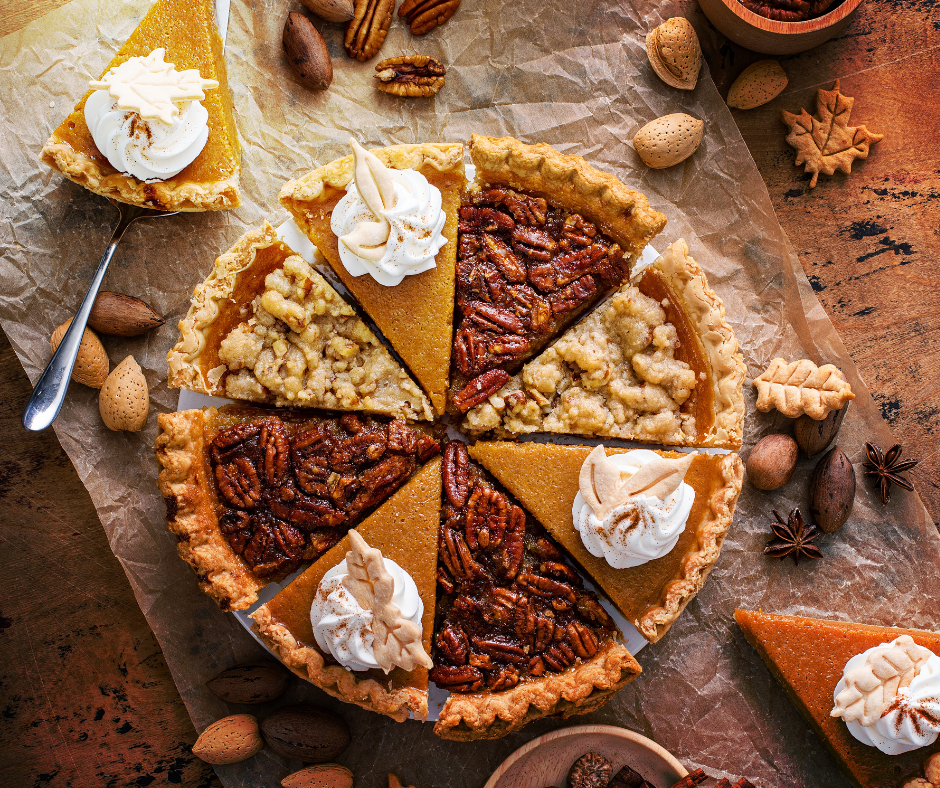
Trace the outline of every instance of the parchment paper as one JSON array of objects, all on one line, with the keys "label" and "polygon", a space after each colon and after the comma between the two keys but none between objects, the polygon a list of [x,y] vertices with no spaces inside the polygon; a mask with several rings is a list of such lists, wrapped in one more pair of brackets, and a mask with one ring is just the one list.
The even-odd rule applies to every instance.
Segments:
[{"label": "parchment paper", "polygon": [[[174,342],[193,287],[208,272],[216,255],[263,217],[277,224],[286,217],[276,200],[281,182],[345,153],[350,134],[368,146],[428,140],[467,140],[472,132],[542,141],[584,157],[644,192],[670,219],[659,246],[684,236],[726,305],[753,378],[775,356],[838,363],[857,392],[838,441],[856,464],[860,488],[851,520],[841,531],[819,540],[827,560],[798,566],[763,557],[771,510],[803,505],[812,461],[804,460],[783,492],[763,494],[746,485],[723,554],[707,585],[664,639],[640,653],[644,674],[588,720],[628,726],[658,741],[691,768],[748,778],[758,786],[843,786],[848,784],[732,622],[735,606],[935,629],[940,627],[940,540],[917,496],[898,491],[884,510],[861,475],[862,443],[866,438],[890,446],[891,436],[812,290],[778,222],[759,174],[706,70],[692,93],[671,89],[658,80],[648,65],[642,41],[646,30],[683,9],[637,2],[548,0],[466,0],[450,23],[417,40],[396,20],[380,55],[414,52],[435,55],[449,67],[446,87],[434,100],[404,100],[380,94],[372,86],[373,65],[349,61],[342,49],[342,26],[322,25],[336,69],[331,89],[315,95],[296,83],[282,57],[281,32],[288,8],[281,0],[234,0],[226,56],[242,142],[244,206],[232,212],[187,215],[137,224],[126,234],[104,287],[143,297],[168,318],[161,330],[134,340],[104,339],[113,365],[132,352],[146,373],[154,405],[146,430],[135,434],[108,432],[99,421],[96,391],[74,384],[55,431],[91,494],[109,538],[162,648],[197,730],[233,710],[206,691],[202,684],[222,669],[263,654],[238,624],[201,593],[165,527],[151,447],[156,434],[156,412],[174,409],[178,392],[167,390],[165,354]],[[148,0],[76,0],[0,43],[0,190],[0,320],[33,382],[50,356],[48,337],[76,309],[117,216],[113,207],[38,163],[40,146],[143,16]],[[477,787],[517,745],[564,723],[544,720],[498,742],[443,743],[421,722],[397,723],[337,702],[297,680],[292,697],[310,698],[343,714],[354,731],[353,743],[340,760],[355,770],[359,786],[381,786],[389,769],[417,786]],[[689,161],[666,171],[647,171],[627,142],[648,120],[680,110],[706,120],[703,145]],[[266,753],[245,763],[217,770],[227,786],[272,786],[297,766]],[[789,427],[784,417],[756,413],[749,380],[746,451],[761,435]]]}]

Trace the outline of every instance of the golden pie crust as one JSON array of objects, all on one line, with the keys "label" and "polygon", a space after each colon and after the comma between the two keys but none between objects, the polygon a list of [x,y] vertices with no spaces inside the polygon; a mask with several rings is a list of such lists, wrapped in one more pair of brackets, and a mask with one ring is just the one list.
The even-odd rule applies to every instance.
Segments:
[{"label": "golden pie crust", "polygon": [[280,201],[290,212],[299,226],[321,252],[339,277],[396,350],[426,391],[439,415],[444,412],[450,363],[457,239],[457,226],[461,196],[465,186],[462,145],[458,143],[422,144],[387,147],[370,151],[392,169],[413,169],[423,174],[441,193],[446,219],[442,232],[447,242],[437,254],[435,268],[417,275],[405,277],[398,286],[384,287],[367,274],[355,278],[348,273],[339,256],[338,240],[330,228],[331,213],[353,179],[354,159],[352,155],[334,161],[284,185],[280,193]]},{"label": "golden pie crust", "polygon": [[[317,646],[310,623],[310,609],[320,581],[327,571],[341,562],[349,549],[349,539],[344,538],[270,601],[252,614],[253,628],[265,643],[294,673],[340,699],[403,721],[412,714],[423,720],[427,715],[428,670],[420,666],[409,672],[396,667],[386,676],[381,670],[351,671],[327,659]],[[422,624],[424,649],[430,653],[436,600],[437,526],[441,501],[441,459],[437,458],[428,463],[373,514],[355,528],[365,540],[407,571],[415,582],[424,605]]]},{"label": "golden pie crust", "polygon": [[[663,636],[705,583],[708,574],[720,556],[721,546],[732,522],[734,510],[743,483],[743,465],[737,454],[716,455],[698,454],[686,475],[686,482],[695,489],[696,497],[684,533],[668,555],[634,568],[614,569],[603,559],[588,552],[572,522],[572,505],[579,488],[579,472],[592,447],[538,443],[478,442],[469,449],[470,455],[498,480],[546,529],[568,554],[649,642],[656,642]],[[622,454],[632,450],[607,447],[607,455]],[[660,451],[665,457],[680,457],[677,453]]]},{"label": "golden pie crust", "polygon": [[196,287],[188,314],[180,323],[181,339],[167,355],[169,367],[168,385],[211,395],[284,407],[313,407],[384,414],[426,421],[434,417],[428,399],[352,309],[318,272],[278,239],[274,228],[266,223],[259,229],[250,231],[217,260],[207,279]]},{"label": "golden pie crust", "polygon": [[208,111],[209,136],[205,147],[198,157],[179,174],[168,179],[145,182],[116,170],[96,147],[84,118],[84,104],[92,90],[88,91],[65,121],[52,134],[40,154],[41,161],[91,191],[122,202],[169,211],[201,211],[233,208],[239,206],[240,147],[234,120],[221,39],[215,21],[214,1],[209,0],[158,0],[101,74],[135,56],[145,56],[161,46],[166,50],[166,61],[174,64],[178,70],[197,68],[202,77],[219,81],[219,89],[207,90],[203,104]]}]

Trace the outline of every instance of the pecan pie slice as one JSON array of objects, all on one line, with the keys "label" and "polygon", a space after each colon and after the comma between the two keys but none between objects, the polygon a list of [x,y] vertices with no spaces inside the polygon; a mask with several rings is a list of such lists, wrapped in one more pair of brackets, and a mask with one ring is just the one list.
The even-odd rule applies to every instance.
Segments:
[{"label": "pecan pie slice", "polygon": [[438,577],[438,598],[431,680],[452,692],[442,710],[434,732],[443,738],[459,740],[498,738],[540,717],[580,715],[597,709],[641,672],[638,664],[619,641],[616,627],[593,593],[589,591],[545,530],[470,460],[465,443],[452,440],[445,449],[443,461],[444,504],[441,511]]},{"label": "pecan pie slice", "polygon": [[495,393],[524,362],[542,350],[554,337],[623,283],[646,244],[665,226],[665,217],[650,208],[646,198],[577,157],[564,155],[545,144],[530,146],[511,138],[490,138],[473,135],[469,148],[478,173],[477,182],[461,204],[457,264],[456,307],[450,406],[463,414]]},{"label": "pecan pie slice", "polygon": [[329,550],[353,526],[401,487],[421,464],[440,450],[434,437],[414,429],[401,420],[388,421],[348,414],[331,417],[303,411],[268,411],[251,407],[228,406],[161,414],[155,452],[161,469],[158,484],[166,502],[168,527],[179,538],[178,553],[198,572],[200,587],[227,610],[246,609],[257,599],[257,591],[270,581],[280,579]]}]

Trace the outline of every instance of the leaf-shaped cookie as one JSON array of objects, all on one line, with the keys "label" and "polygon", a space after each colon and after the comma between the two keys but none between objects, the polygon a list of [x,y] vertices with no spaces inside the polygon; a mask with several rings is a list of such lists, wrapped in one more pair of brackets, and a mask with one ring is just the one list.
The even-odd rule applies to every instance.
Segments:
[{"label": "leaf-shaped cookie", "polygon": [[757,409],[765,413],[774,408],[787,416],[795,418],[805,413],[815,420],[822,420],[831,410],[837,410],[855,396],[840,370],[830,363],[819,367],[806,359],[788,363],[781,358],[775,358],[764,372],[752,382],[758,391]]},{"label": "leaf-shaped cookie", "polygon": [[840,93],[840,81],[836,80],[832,90],[828,91],[820,89],[817,94],[817,113],[813,117],[803,108],[799,115],[785,111],[781,111],[781,119],[791,129],[786,139],[787,143],[797,150],[796,165],[805,164],[805,172],[812,173],[811,188],[815,186],[820,172],[831,176],[837,169],[849,175],[854,158],[867,158],[870,145],[883,139],[883,135],[870,133],[865,126],[852,127],[848,125],[855,100]]}]

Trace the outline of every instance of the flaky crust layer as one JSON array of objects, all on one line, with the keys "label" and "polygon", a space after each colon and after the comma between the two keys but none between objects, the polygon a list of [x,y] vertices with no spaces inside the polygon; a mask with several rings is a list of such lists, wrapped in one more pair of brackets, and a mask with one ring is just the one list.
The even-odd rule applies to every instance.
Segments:
[{"label": "flaky crust layer", "polygon": [[370,678],[360,679],[355,673],[340,666],[327,664],[319,650],[301,645],[286,627],[275,620],[265,604],[252,614],[254,630],[264,642],[292,672],[333,696],[366,709],[384,714],[400,722],[408,718],[412,712],[421,720],[427,717],[427,692],[411,687],[392,689]]},{"label": "flaky crust layer", "polygon": [[708,516],[703,519],[697,530],[697,549],[688,553],[682,562],[680,577],[672,581],[664,588],[660,604],[650,608],[636,621],[637,629],[649,642],[656,642],[665,634],[687,605],[703,587],[710,571],[719,558],[723,541],[732,524],[734,509],[743,485],[743,464],[738,454],[728,454],[721,459],[720,468],[724,485],[713,493],[710,503]]},{"label": "flaky crust layer", "polygon": [[209,481],[205,476],[203,461],[205,455],[203,413],[200,409],[158,415],[159,433],[154,447],[159,467],[158,486],[166,503],[168,528],[177,538],[179,555],[196,571],[200,588],[215,600],[223,610],[241,610],[250,607],[257,599],[257,592],[265,585],[253,575],[245,562],[233,551],[219,528]]},{"label": "flaky crust layer", "polygon": [[612,642],[604,646],[592,659],[576,664],[564,672],[521,683],[511,689],[496,693],[451,694],[445,703],[433,732],[441,738],[460,741],[499,738],[519,729],[533,720],[548,716],[567,717],[591,712],[599,708],[620,689],[638,676],[642,669],[623,644]]},{"label": "flaky crust layer", "polygon": [[40,159],[49,166],[57,170],[71,180],[93,192],[122,202],[160,210],[194,212],[234,208],[240,206],[239,180],[237,175],[208,184],[167,182],[158,181],[144,182],[132,176],[117,172],[109,167],[107,171],[97,162],[72,148],[73,147],[52,134],[41,152]]},{"label": "flaky crust layer", "polygon": [[472,160],[477,169],[478,182],[487,185],[502,184],[544,197],[550,202],[582,215],[602,228],[604,232],[620,244],[635,261],[646,245],[666,226],[666,216],[650,208],[646,196],[627,187],[615,177],[592,166],[581,157],[563,154],[545,143],[530,145],[510,137],[499,138],[472,135],[469,147]]}]

